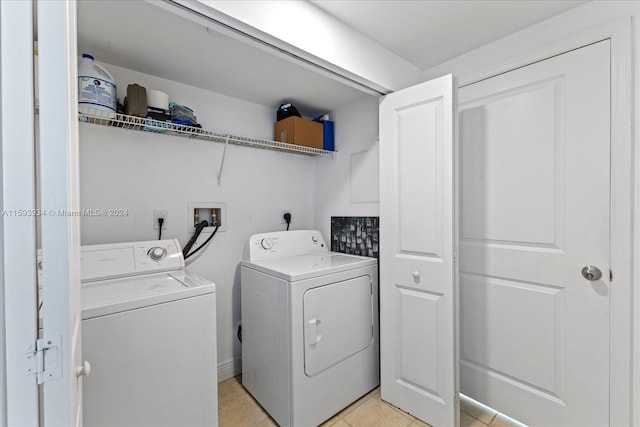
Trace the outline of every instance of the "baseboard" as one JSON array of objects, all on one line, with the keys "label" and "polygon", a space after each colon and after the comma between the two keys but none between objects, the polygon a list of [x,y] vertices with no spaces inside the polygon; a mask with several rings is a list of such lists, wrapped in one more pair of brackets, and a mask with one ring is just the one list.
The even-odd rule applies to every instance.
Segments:
[{"label": "baseboard", "polygon": [[238,375],[241,373],[241,357],[235,357],[227,360],[219,364],[217,368],[218,382],[220,382]]}]

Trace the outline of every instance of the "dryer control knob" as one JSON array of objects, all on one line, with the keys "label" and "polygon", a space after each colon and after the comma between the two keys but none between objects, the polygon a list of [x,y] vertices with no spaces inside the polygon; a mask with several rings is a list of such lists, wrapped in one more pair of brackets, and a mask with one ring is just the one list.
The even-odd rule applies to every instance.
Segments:
[{"label": "dryer control knob", "polygon": [[152,247],[148,252],[149,257],[153,260],[158,261],[162,259],[166,256],[167,252],[165,248],[159,247]]},{"label": "dryer control knob", "polygon": [[273,242],[271,238],[265,238],[261,240],[261,245],[263,249],[268,250],[272,249],[273,247]]},{"label": "dryer control knob", "polygon": [[318,237],[314,235],[313,237],[312,235],[312,242],[317,243],[318,241]]}]

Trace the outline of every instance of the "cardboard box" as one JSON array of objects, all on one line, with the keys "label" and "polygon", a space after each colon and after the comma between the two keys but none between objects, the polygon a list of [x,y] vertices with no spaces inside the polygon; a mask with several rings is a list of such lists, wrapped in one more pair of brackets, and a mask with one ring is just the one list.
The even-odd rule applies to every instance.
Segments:
[{"label": "cardboard box", "polygon": [[286,143],[306,146],[319,149],[323,149],[323,124],[309,120],[304,119],[300,117],[292,116],[275,123],[274,140]]}]

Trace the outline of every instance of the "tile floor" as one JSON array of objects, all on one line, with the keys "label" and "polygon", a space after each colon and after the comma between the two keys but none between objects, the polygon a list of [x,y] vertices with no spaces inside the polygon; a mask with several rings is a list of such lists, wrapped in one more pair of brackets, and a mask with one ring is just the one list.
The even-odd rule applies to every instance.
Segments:
[{"label": "tile floor", "polygon": [[[429,425],[381,400],[379,387],[361,398],[326,422],[321,426],[344,427],[424,427]],[[219,383],[219,427],[263,427],[278,426],[242,386],[239,377],[234,377]],[[503,415],[478,406],[472,401],[462,396],[461,401],[460,427],[512,427],[517,426]]]}]

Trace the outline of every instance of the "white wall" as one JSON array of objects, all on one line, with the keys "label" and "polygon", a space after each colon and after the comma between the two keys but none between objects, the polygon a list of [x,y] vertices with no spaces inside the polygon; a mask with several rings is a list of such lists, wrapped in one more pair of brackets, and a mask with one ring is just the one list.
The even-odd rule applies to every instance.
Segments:
[{"label": "white wall", "polygon": [[317,159],[316,192],[316,227],[322,232],[326,239],[330,240],[330,216],[379,216],[378,129],[378,97],[366,96],[361,100],[333,111],[331,117],[335,122],[335,138],[338,155],[337,159]]},{"label": "white wall", "polygon": [[[168,210],[168,215],[163,238],[176,238],[184,245],[190,236],[187,232],[187,202],[225,202],[227,206],[227,231],[218,233],[201,255],[188,265],[188,270],[214,281],[217,287],[218,361],[225,376],[233,374],[233,361],[240,357],[240,345],[235,336],[235,328],[240,319],[240,288],[238,264],[242,257],[244,245],[251,234],[285,228],[280,222],[281,210],[290,208],[293,214],[292,229],[313,228],[315,223],[315,159],[307,156],[229,145],[225,161],[221,185],[217,185],[217,175],[223,149],[223,144],[87,124],[80,124],[81,208],[128,208],[128,217],[82,217],[82,245],[90,244],[157,239],[157,230],[153,229],[153,210]],[[104,64],[116,79],[120,98],[126,93],[127,84],[136,82],[150,89],[164,90],[174,100],[193,108],[201,124],[206,128],[217,131],[227,131],[239,135],[272,139],[275,114],[273,109],[215,93]]]}]

